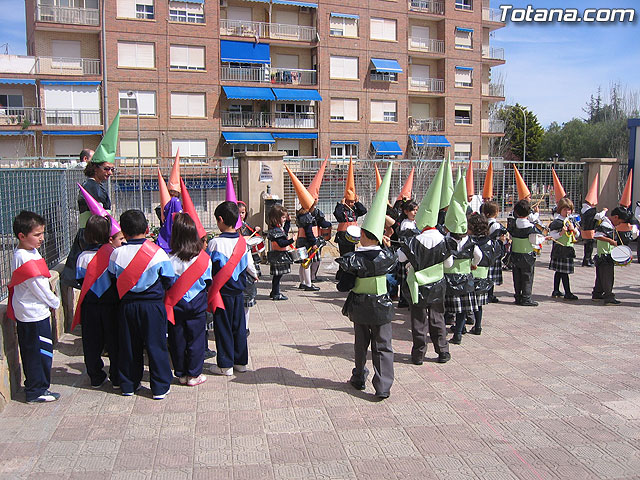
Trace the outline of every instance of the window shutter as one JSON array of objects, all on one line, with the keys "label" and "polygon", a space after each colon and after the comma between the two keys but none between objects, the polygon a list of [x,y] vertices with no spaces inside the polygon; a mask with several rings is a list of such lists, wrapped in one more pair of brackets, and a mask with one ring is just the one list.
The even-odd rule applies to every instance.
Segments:
[{"label": "window shutter", "polygon": [[234,21],[252,21],[252,9],[248,7],[229,6],[227,9],[227,19]]},{"label": "window shutter", "polygon": [[190,66],[201,69],[205,69],[205,48],[198,46],[188,47],[189,54],[189,58]]},{"label": "window shutter", "polygon": [[156,140],[150,139],[152,140],[141,140],[140,146],[141,152],[140,156],[146,158],[153,158],[157,157],[157,145]]},{"label": "window shutter", "polygon": [[472,32],[461,31],[456,28],[455,35],[455,42],[456,46],[460,46],[472,48]]},{"label": "window shutter", "polygon": [[468,111],[470,112],[472,108],[472,105],[470,104],[455,104],[455,110],[460,111]]},{"label": "window shutter", "polygon": [[383,39],[395,41],[396,39],[396,20],[385,19],[383,22]]},{"label": "window shutter", "polygon": [[118,42],[118,67],[136,67],[136,44],[128,42]]},{"label": "window shutter", "polygon": [[371,100],[371,121],[378,122],[382,122],[384,119],[384,101]]},{"label": "window shutter", "polygon": [[175,67],[188,67],[188,47],[180,45],[170,45],[170,66]]},{"label": "window shutter", "polygon": [[396,111],[397,105],[395,101],[385,101],[383,107],[383,111],[386,112],[392,112],[396,113]]},{"label": "window shutter", "polygon": [[357,20],[355,19],[347,18],[343,18],[344,24],[344,36],[353,37],[358,37]]},{"label": "window shutter", "polygon": [[276,10],[274,13],[275,23],[279,24],[292,25],[299,25],[299,20],[297,11],[290,11]]},{"label": "window shutter", "polygon": [[344,119],[350,121],[358,121],[358,99],[344,99]]},{"label": "window shutter", "polygon": [[188,108],[188,117],[205,117],[205,94],[191,94],[187,94]]},{"label": "window shutter", "polygon": [[330,78],[345,78],[344,69],[344,64],[343,57],[331,56],[330,59]]},{"label": "window shutter", "polygon": [[138,91],[137,93],[138,103],[140,115],[156,115],[156,100],[155,102],[156,92],[154,91]]},{"label": "window shutter", "polygon": [[84,148],[82,138],[56,138],[54,142],[54,150],[56,156],[73,156],[77,158],[78,152]]},{"label": "window shutter", "polygon": [[412,25],[414,26],[411,26],[411,36],[414,37],[424,39],[429,39],[429,27]]},{"label": "window shutter", "polygon": [[171,93],[171,116],[180,117],[184,117],[188,116],[188,104],[186,94],[178,93]]},{"label": "window shutter", "polygon": [[172,139],[172,156],[175,156],[179,147],[181,156],[185,157],[206,156],[206,140],[202,139]]},{"label": "window shutter", "polygon": [[98,88],[97,86],[73,86],[72,101],[73,109],[78,110],[83,110],[100,111],[100,98]]},{"label": "window shutter", "polygon": [[430,104],[415,103],[411,103],[410,106],[410,115],[415,119],[425,119],[430,118]]},{"label": "window shutter", "polygon": [[54,40],[51,42],[52,56],[54,57],[71,58],[78,59],[82,57],[81,52],[81,45],[79,41],[68,41]]},{"label": "window shutter", "polygon": [[280,68],[295,69],[299,69],[299,57],[296,55],[287,55],[279,54],[275,55],[276,63],[275,67]]},{"label": "window shutter", "polygon": [[330,107],[330,117],[345,117],[345,99],[333,99],[332,97]]},{"label": "window shutter", "polygon": [[471,151],[471,145],[473,145],[469,142],[456,142],[455,145],[455,153],[470,153]]},{"label": "window shutter", "polygon": [[335,29],[344,31],[344,18],[340,17],[331,16],[330,19],[330,29]]},{"label": "window shutter", "polygon": [[155,68],[155,63],[154,44],[152,43],[135,43],[136,49],[136,66],[140,68]]},{"label": "window shutter", "polygon": [[371,18],[370,23],[370,39],[384,39],[384,19],[376,18]]},{"label": "window shutter", "polygon": [[466,70],[456,69],[455,72],[455,82],[458,83],[471,83],[472,79],[472,71],[470,70]]},{"label": "window shutter", "polygon": [[124,18],[136,18],[136,0],[117,0],[117,17]]}]

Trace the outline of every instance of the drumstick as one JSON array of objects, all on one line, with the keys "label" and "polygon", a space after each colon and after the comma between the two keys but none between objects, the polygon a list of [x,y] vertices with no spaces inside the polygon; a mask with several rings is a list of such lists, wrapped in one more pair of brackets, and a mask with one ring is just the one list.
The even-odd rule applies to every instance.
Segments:
[{"label": "drumstick", "polygon": [[246,239],[248,240],[250,239],[258,233],[257,231],[253,231],[253,233]]}]

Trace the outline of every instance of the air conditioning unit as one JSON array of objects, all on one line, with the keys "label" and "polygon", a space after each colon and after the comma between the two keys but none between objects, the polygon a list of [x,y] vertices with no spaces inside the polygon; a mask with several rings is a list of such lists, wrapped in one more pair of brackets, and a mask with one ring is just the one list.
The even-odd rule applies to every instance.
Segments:
[{"label": "air conditioning unit", "polygon": [[224,8],[228,7],[228,4],[227,0],[220,0],[220,7],[222,8]]},{"label": "air conditioning unit", "polygon": [[300,7],[300,13],[302,13],[306,14],[311,13],[311,7]]}]

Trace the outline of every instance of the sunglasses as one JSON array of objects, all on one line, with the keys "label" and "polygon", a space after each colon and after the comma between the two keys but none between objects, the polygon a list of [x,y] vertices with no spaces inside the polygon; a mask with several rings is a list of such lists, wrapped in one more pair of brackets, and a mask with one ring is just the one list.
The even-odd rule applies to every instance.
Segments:
[{"label": "sunglasses", "polygon": [[107,167],[103,166],[101,167],[103,171],[108,172],[110,171],[115,173],[116,169],[115,167]]}]

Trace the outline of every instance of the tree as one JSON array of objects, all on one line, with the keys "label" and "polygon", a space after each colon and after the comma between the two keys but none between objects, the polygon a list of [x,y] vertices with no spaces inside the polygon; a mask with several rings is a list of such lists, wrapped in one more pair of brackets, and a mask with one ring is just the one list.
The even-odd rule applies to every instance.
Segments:
[{"label": "tree", "polygon": [[514,160],[523,160],[523,148],[525,132],[524,125],[525,124],[523,110],[526,114],[526,161],[540,161],[540,145],[544,134],[544,130],[540,125],[536,115],[518,104],[514,106],[506,106],[500,113],[505,121],[505,136],[509,146],[508,150],[507,157]]}]

